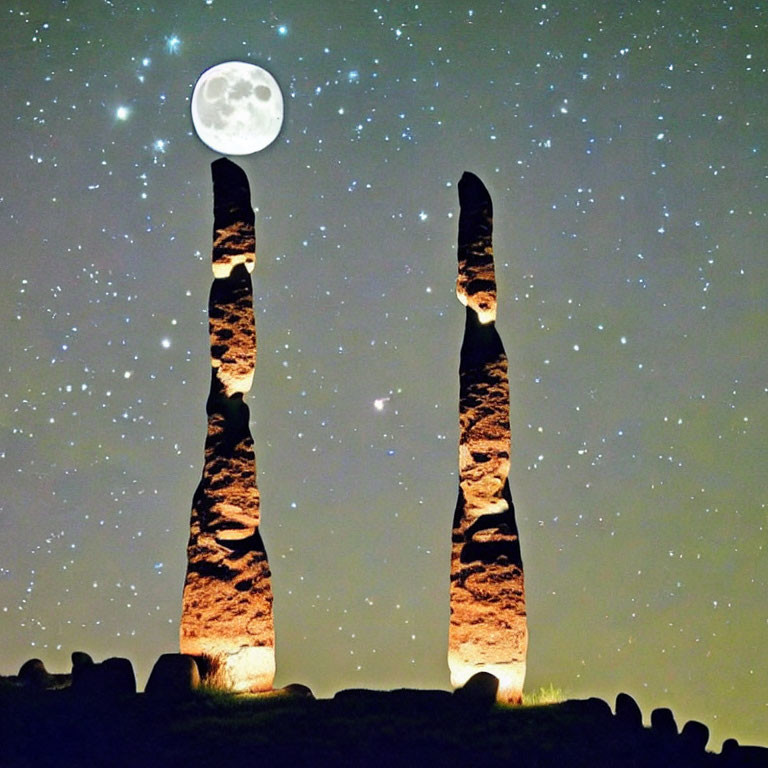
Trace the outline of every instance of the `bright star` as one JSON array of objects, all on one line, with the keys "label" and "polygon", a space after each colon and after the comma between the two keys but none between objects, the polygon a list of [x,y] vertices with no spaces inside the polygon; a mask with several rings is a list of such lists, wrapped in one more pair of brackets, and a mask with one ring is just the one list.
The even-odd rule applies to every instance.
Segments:
[{"label": "bright star", "polygon": [[127,119],[130,114],[130,109],[125,106],[120,106],[115,110],[115,115],[117,119],[123,121]]},{"label": "bright star", "polygon": [[177,53],[181,43],[181,39],[174,35],[169,38],[166,38],[166,46],[169,53],[173,54]]}]

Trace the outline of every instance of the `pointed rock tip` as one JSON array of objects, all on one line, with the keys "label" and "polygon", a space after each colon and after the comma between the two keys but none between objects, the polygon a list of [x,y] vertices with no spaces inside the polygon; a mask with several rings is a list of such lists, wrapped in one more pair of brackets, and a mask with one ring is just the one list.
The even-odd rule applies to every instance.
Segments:
[{"label": "pointed rock tip", "polygon": [[490,195],[487,189],[478,176],[468,171],[465,171],[458,183],[458,189],[460,206],[473,209],[480,208],[491,203]]},{"label": "pointed rock tip", "polygon": [[211,165],[212,175],[215,181],[218,177],[246,178],[245,173],[239,166],[228,158],[223,157],[216,160],[212,161]]},{"label": "pointed rock tip", "polygon": [[211,163],[211,169],[214,191],[214,208],[223,207],[229,208],[242,207],[250,207],[250,188],[246,174],[237,164],[227,158],[219,158]]},{"label": "pointed rock tip", "polygon": [[214,174],[223,172],[232,171],[243,173],[242,169],[234,162],[228,158],[222,157],[211,162],[211,167]]}]

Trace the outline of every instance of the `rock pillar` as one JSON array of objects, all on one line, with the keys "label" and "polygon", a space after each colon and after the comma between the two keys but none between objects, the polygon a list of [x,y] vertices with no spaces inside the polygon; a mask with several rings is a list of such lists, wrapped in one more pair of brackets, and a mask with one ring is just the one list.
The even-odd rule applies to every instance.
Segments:
[{"label": "rock pillar", "polygon": [[209,323],[211,354],[211,383],[207,404],[208,426],[202,477],[193,498],[180,634],[180,652],[197,657],[203,685],[237,691],[263,691],[272,689],[275,669],[271,577],[265,549],[259,532],[260,504],[252,437],[249,428],[249,410],[242,397],[251,389],[256,357],[256,340],[251,277],[255,262],[254,216],[247,177],[237,165],[223,158],[212,163],[214,199],[213,269],[214,277],[209,300]]},{"label": "rock pillar", "polygon": [[449,651],[448,657],[452,685],[461,686],[478,671],[488,672],[499,678],[498,701],[514,703],[522,701],[528,639],[522,559],[509,481],[510,445],[508,361],[496,327],[496,289],[492,244],[492,203],[489,193],[478,177],[465,171],[458,185],[460,203],[457,296],[466,308],[465,332],[460,356],[459,437],[459,490],[453,525],[451,567]]}]

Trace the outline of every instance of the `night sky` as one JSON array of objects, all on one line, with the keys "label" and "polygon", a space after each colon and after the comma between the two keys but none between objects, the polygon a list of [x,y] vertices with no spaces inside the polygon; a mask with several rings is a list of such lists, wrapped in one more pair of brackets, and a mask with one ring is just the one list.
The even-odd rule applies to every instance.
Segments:
[{"label": "night sky", "polygon": [[450,537],[457,488],[458,362],[465,313],[455,296],[458,180],[465,169],[480,175],[494,199],[499,330],[510,360],[513,491],[525,565],[530,635],[528,690],[552,683],[573,698],[630,692],[644,709],[671,706],[680,725],[693,717],[711,726],[710,749],[726,737],[768,744],[768,602],[766,458],[768,296],[768,7],[759,1],[447,2],[198,0],[189,2],[5,0],[0,38],[5,68],[0,116],[0,231],[3,265],[0,472],[0,672],[12,675],[26,658],[40,657],[51,671],[67,671],[72,650],[132,658],[142,686],[157,655],[177,649],[191,499],[202,469],[209,370],[207,322],[212,218],[211,162],[219,157],[194,136],[189,110],[192,87],[203,69],[232,58],[268,68],[283,88],[286,110],[283,131],[267,150],[236,160],[249,176],[256,215],[257,263],[253,272],[259,353],[250,404],[262,501],[262,532],[273,570],[278,685],[302,681],[323,697],[347,687],[446,687]]}]

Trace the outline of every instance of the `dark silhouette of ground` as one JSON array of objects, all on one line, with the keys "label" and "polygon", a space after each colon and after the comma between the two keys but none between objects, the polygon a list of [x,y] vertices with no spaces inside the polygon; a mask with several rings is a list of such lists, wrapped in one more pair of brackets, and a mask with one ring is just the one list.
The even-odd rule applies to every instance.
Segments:
[{"label": "dark silhouette of ground", "polygon": [[184,695],[116,694],[87,695],[73,688],[41,689],[23,685],[0,678],[0,765],[4,768],[44,768],[48,766],[170,767],[261,766],[459,766],[512,765],[516,768],[603,766],[635,768],[674,766],[768,766],[768,750],[738,746],[734,741],[719,755],[705,752],[706,726],[684,727],[679,736],[673,720],[665,712],[663,729],[645,728],[632,716],[626,717],[626,699],[615,716],[606,702],[592,699],[529,707],[498,707],[481,698],[452,695],[443,691],[403,690],[387,692],[364,690],[341,691],[333,700],[315,700],[304,686],[291,687],[286,694],[263,697],[236,696],[195,691]]}]

